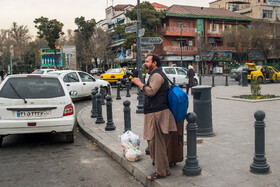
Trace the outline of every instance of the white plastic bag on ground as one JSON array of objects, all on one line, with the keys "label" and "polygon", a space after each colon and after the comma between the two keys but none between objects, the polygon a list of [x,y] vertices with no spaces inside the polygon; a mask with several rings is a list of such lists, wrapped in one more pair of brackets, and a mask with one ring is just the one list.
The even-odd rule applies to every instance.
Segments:
[{"label": "white plastic bag on ground", "polygon": [[129,143],[131,143],[133,147],[137,148],[138,150],[140,145],[140,140],[138,135],[135,134],[131,131],[127,131],[122,135],[120,137],[121,141],[121,145],[124,151],[129,147],[128,144]]},{"label": "white plastic bag on ground", "polygon": [[141,151],[132,146],[129,142],[128,145],[131,147],[127,148],[125,155],[125,156],[127,159],[128,160],[132,162],[134,162],[142,159],[142,155]]},{"label": "white plastic bag on ground", "polygon": [[132,162],[140,160],[142,158],[142,154],[140,150],[139,151],[140,141],[139,136],[130,131],[126,131],[125,133],[120,136],[121,142],[121,148],[122,146],[124,156],[130,161],[132,161]]}]

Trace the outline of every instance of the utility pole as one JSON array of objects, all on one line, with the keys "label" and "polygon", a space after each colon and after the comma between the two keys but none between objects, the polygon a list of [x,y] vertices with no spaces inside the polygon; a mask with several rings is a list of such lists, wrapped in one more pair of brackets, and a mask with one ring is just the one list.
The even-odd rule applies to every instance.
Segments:
[{"label": "utility pole", "polygon": [[[137,51],[138,69],[138,74],[139,78],[143,83],[142,68],[142,60],[141,45],[141,41],[139,32],[141,28],[141,15],[140,4],[140,0],[137,0],[137,33],[136,31],[137,39]],[[138,103],[136,113],[144,113],[143,104],[143,99],[144,101],[143,94],[139,88],[138,89]]]},{"label": "utility pole", "polygon": [[182,61],[182,24],[180,24],[180,39],[181,53],[181,62],[180,66],[182,67],[183,62]]}]

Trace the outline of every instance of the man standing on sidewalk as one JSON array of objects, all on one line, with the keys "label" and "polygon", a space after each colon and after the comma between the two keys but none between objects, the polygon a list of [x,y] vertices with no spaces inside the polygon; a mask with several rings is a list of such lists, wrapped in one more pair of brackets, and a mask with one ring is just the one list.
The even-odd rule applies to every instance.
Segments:
[{"label": "man standing on sidewalk", "polygon": [[148,146],[150,150],[150,155],[156,167],[155,172],[148,176],[147,177],[148,180],[152,180],[170,175],[169,161],[167,155],[167,147],[171,136],[171,132],[177,131],[175,120],[171,112],[168,107],[168,97],[169,85],[168,81],[166,77],[162,71],[160,58],[155,55],[149,55],[146,60],[144,64],[145,69],[150,75],[149,79],[146,85],[142,83],[139,78],[133,78],[132,80],[140,89],[144,93],[145,97],[144,102],[144,131],[143,138],[148,141]]}]

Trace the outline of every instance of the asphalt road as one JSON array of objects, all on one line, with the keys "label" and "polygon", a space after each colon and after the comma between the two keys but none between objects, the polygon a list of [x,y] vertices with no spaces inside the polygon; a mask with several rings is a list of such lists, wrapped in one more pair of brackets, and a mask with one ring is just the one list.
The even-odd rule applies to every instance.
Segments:
[{"label": "asphalt road", "polygon": [[[111,186],[125,186],[129,187],[142,186],[137,180],[95,144],[91,142],[81,134],[77,128],[75,128],[75,144],[69,144],[65,143],[65,137],[60,135],[41,134],[21,135],[11,135],[4,138],[3,145],[0,149],[0,164],[1,168],[0,177],[0,186],[7,186],[11,187],[26,186],[32,187],[33,186],[52,186],[50,187],[57,186]],[[92,102],[88,99],[75,102],[76,111],[78,111]]]}]

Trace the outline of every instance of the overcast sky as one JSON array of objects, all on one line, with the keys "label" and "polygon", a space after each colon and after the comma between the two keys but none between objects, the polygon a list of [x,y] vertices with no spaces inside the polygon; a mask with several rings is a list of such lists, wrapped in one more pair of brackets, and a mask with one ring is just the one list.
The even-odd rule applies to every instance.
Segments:
[{"label": "overcast sky", "polygon": [[[9,29],[14,21],[19,25],[26,25],[34,36],[36,33],[36,29],[33,22],[36,18],[43,16],[52,19],[56,19],[64,24],[63,30],[72,29],[72,30],[76,29],[76,25],[74,23],[74,19],[77,17],[84,16],[86,20],[94,18],[97,22],[100,20],[105,18],[105,10],[107,6],[115,5],[120,4],[131,4],[136,5],[138,0],[71,0],[44,0],[46,1],[38,0],[0,0],[0,29]],[[214,1],[212,0],[150,0],[148,1],[152,3],[155,2],[168,6],[170,6],[174,4],[183,5],[200,6],[209,7],[209,2]],[[140,0],[141,3],[145,0]]]}]

